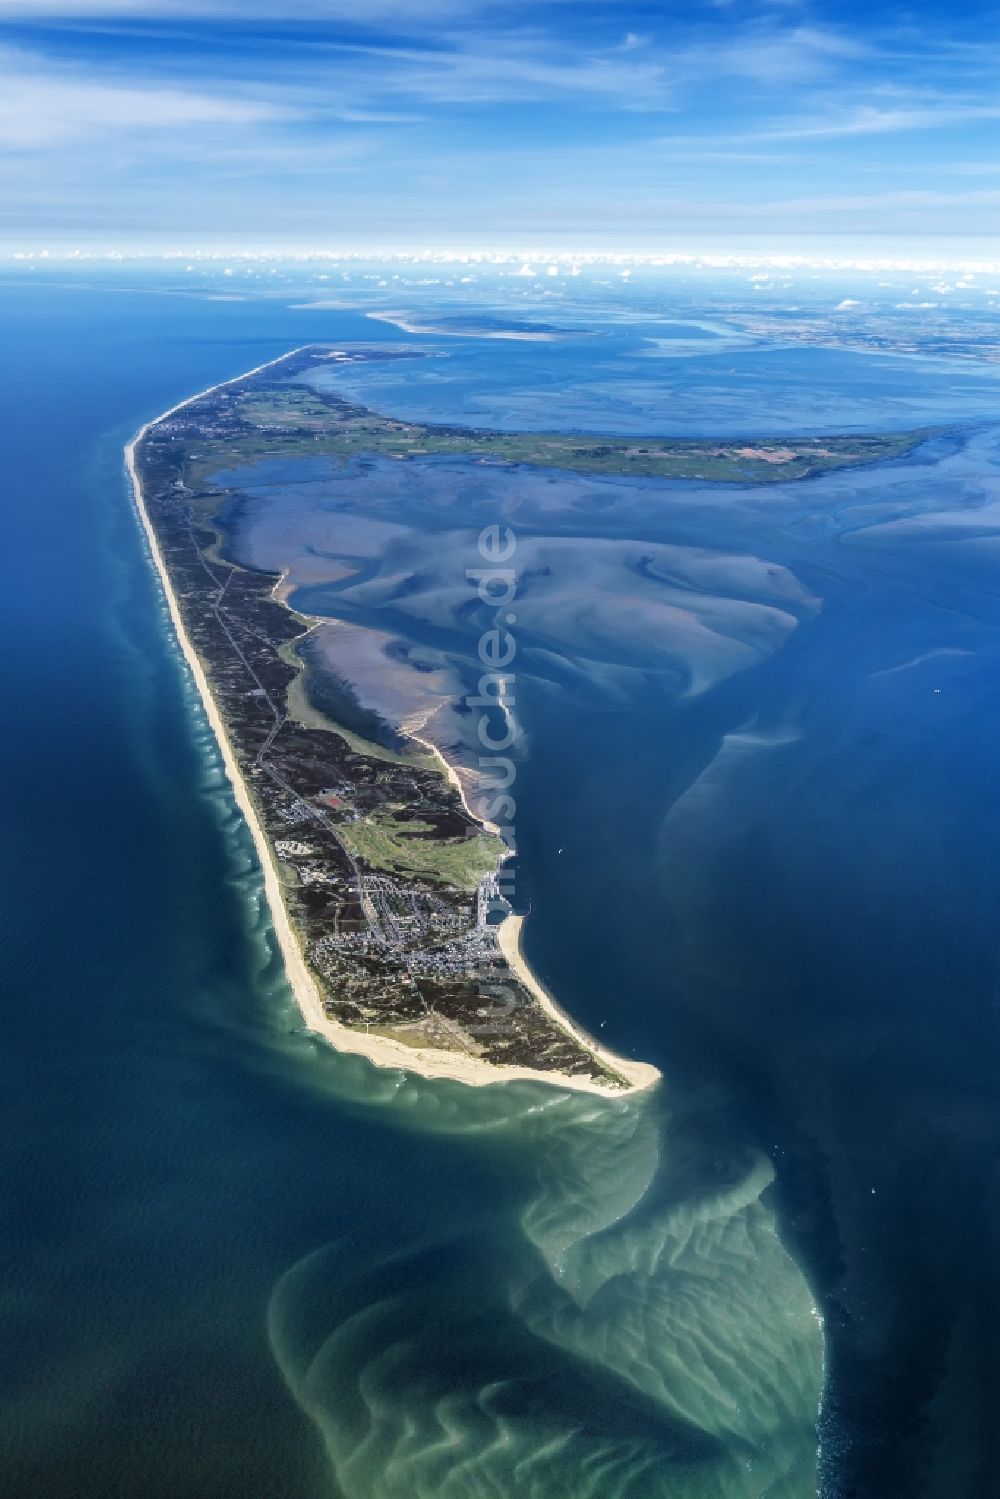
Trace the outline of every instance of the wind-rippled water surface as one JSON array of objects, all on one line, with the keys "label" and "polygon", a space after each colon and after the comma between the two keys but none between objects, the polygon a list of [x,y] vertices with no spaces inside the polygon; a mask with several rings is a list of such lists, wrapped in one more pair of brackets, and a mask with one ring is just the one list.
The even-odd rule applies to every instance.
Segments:
[{"label": "wind-rippled water surface", "polygon": [[[23,563],[7,591],[7,906],[4,1096],[6,1363],[0,1387],[8,1491],[27,1496],[269,1496],[742,1499],[990,1494],[995,1305],[997,795],[997,375],[980,363],[763,344],[717,310],[698,338],[649,320],[577,315],[573,338],[534,344],[403,332],[341,310],[290,310],[281,299],[210,302],[156,284],[49,284],[3,290],[12,334],[4,401],[9,547]],[[895,464],[758,490],[612,481],[431,460],[259,467],[242,475],[228,545],[256,566],[290,566],[296,602],[326,619],[315,648],[387,717],[418,714],[457,756],[469,751],[461,714],[453,714],[483,623],[465,577],[480,526],[506,522],[517,533],[518,883],[530,958],[569,1009],[610,1044],[663,1068],[655,1093],[612,1102],[527,1084],[478,1089],[376,1071],[303,1035],[277,959],[253,853],[170,634],[121,480],[120,447],[138,423],[185,395],[311,339],[418,350],[422,358],[340,368],[340,389],[400,415],[502,425],[761,435],[966,421]]]}]

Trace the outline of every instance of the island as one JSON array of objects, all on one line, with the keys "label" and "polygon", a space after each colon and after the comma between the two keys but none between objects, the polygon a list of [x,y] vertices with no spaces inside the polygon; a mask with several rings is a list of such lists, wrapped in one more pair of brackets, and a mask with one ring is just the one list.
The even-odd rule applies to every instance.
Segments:
[{"label": "island", "polygon": [[728,442],[478,430],[397,420],[347,400],[314,377],[337,361],[414,356],[310,345],[200,393],[146,424],[125,450],[134,498],[177,633],[260,859],[266,893],[291,987],[308,1028],[338,1048],[386,1066],[478,1084],[530,1079],[613,1095],[651,1086],[660,1077],[655,1067],[606,1051],[563,1012],[529,968],[520,950],[520,918],[509,909],[500,876],[508,850],[496,830],[473,815],[457,775],[432,746],[410,739],[389,746],[340,725],[309,693],[303,644],[314,623],[285,600],[282,575],[258,571],[227,558],[219,515],[230,492],[218,475],[265,459],[378,455],[405,461],[419,455],[461,455],[487,463],[522,464],[587,473],[761,484],[904,455],[925,433]]}]

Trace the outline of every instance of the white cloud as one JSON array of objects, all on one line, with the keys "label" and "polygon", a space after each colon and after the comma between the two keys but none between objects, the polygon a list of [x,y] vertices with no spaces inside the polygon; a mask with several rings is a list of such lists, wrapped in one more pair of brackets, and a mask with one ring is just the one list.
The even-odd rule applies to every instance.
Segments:
[{"label": "white cloud", "polygon": [[666,64],[647,54],[548,44],[536,35],[498,33],[485,38],[461,35],[448,39],[450,44],[427,48],[346,45],[333,50],[351,63],[345,86],[362,89],[370,96],[429,105],[545,101],[561,96],[577,97],[625,109],[666,108],[671,100],[671,80]]},{"label": "white cloud", "polygon": [[694,49],[677,57],[682,73],[697,65],[699,71],[716,76],[736,76],[764,83],[795,82],[824,73],[839,62],[858,59],[868,55],[868,48],[855,38],[843,33],[812,27],[781,28],[772,25],[765,27],[751,27],[730,41]]},{"label": "white cloud", "polygon": [[936,103],[888,108],[868,105],[858,107],[847,113],[824,113],[809,117],[794,118],[774,128],[758,131],[750,138],[761,141],[801,141],[928,130],[980,121],[1000,119],[1000,105],[977,103]]},{"label": "white cloud", "polygon": [[354,0],[0,0],[0,17],[38,19],[42,17],[73,19],[84,17],[95,19],[149,18],[158,21],[205,19],[346,20],[397,29],[409,22],[425,24],[435,21],[457,21],[477,12],[497,9],[496,0],[417,0],[366,0],[362,9]]},{"label": "white cloud", "polygon": [[[804,7],[733,8],[721,19],[705,9],[644,11],[639,33],[634,9],[609,25],[607,9],[573,0],[573,25],[559,25],[558,0],[333,0],[0,0],[0,17],[43,18],[32,53],[0,50],[0,184],[7,226],[120,225],[126,212],[150,234],[208,208],[242,230],[280,225],[317,243],[326,232],[400,235],[432,226],[444,241],[472,225],[483,234],[523,233],[559,245],[621,237],[639,244],[751,243],[799,233],[802,246],[850,232],[857,243],[907,234],[948,235],[957,245],[997,231],[1000,196],[960,189],[997,186],[913,153],[861,148],[853,139],[952,124],[965,128],[957,158],[990,157],[989,123],[1000,117],[985,71],[936,53],[884,28],[801,24]],[[239,19],[244,46],[217,45],[230,31],[198,26],[210,17]],[[252,29],[255,20],[349,19],[356,24]],[[95,21],[84,43],[77,23],[60,35],[57,18]],[[643,113],[669,113],[669,124],[643,125]]]},{"label": "white cloud", "polygon": [[16,149],[43,147],[97,133],[153,131],[224,125],[239,127],[289,118],[289,112],[271,101],[212,94],[199,90],[165,86],[139,87],[115,80],[105,81],[64,68],[42,66],[34,56],[8,48],[0,48],[0,146]]}]

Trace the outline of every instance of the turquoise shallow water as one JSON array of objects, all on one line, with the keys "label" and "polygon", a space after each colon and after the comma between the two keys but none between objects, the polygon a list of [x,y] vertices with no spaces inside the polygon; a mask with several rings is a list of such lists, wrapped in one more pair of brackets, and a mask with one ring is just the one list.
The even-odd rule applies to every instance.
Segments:
[{"label": "turquoise shallow water", "polygon": [[[560,532],[614,541],[750,552],[791,573],[822,609],[795,605],[800,627],[777,649],[683,701],[629,657],[613,620],[584,643],[604,669],[578,675],[556,649],[567,614],[532,616],[545,641],[521,681],[531,750],[518,779],[521,898],[531,901],[530,956],[580,1019],[665,1068],[659,1095],[612,1105],[529,1086],[478,1090],[401,1079],[334,1056],[302,1035],[276,958],[253,856],[174,645],[123,487],[120,446],[140,422],[188,393],[310,339],[396,339],[396,332],[341,311],[288,312],[279,302],[210,302],[138,288],[13,285],[0,289],[8,337],[2,410],[8,581],[4,590],[5,794],[2,1304],[6,1346],[0,1404],[5,1489],[20,1496],[314,1496],[800,1498],[813,1493],[821,1346],[814,1304],[826,1318],[829,1384],[822,1426],[825,1494],[980,1495],[989,1489],[994,1255],[996,797],[992,520],[979,513],[971,548],[930,517],[956,502],[979,512],[996,466],[988,432],[968,451],[946,441],[892,479],[897,513],[920,518],[911,532],[871,530],[888,500],[885,479],[832,481],[722,508],[684,489],[667,515],[627,488]],[[986,407],[990,375],[924,374],[923,414]],[[475,379],[510,402],[527,349],[492,342]],[[529,484],[518,495],[525,535],[552,531],[552,498]],[[859,421],[892,403],[900,369],[887,366]],[[392,619],[440,644],[447,626],[410,608]],[[416,483],[399,505],[420,529],[428,501]],[[826,401],[850,402],[825,362],[816,375]],[[573,573],[598,587],[606,573],[577,555]],[[456,380],[476,364],[472,340],[462,340]],[[461,415],[436,384],[438,415]]]}]

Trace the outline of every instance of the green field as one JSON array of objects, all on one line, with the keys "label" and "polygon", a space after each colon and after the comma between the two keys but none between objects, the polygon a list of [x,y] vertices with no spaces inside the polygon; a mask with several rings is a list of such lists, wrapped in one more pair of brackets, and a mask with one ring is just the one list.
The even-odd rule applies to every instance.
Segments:
[{"label": "green field", "polygon": [[725,442],[663,437],[616,437],[547,433],[509,433],[424,425],[400,421],[341,400],[325,400],[304,385],[254,382],[236,392],[232,407],[243,429],[216,442],[210,439],[194,444],[197,452],[189,455],[189,482],[197,486],[222,465],[235,468],[271,456],[289,458],[321,455],[344,459],[367,453],[405,460],[417,456],[465,456],[485,462],[533,465],[593,475],[674,478],[760,484],[798,479],[839,468],[881,461],[906,454],[929,434],[928,429],[899,434],[838,436],[801,439],[743,439]]},{"label": "green field", "polygon": [[494,870],[506,850],[502,840],[490,834],[481,834],[465,839],[444,841],[411,835],[429,831],[431,825],[414,821],[396,821],[391,807],[386,807],[369,816],[352,823],[338,824],[336,833],[350,853],[373,868],[423,876],[465,890],[473,890],[484,876]]}]

